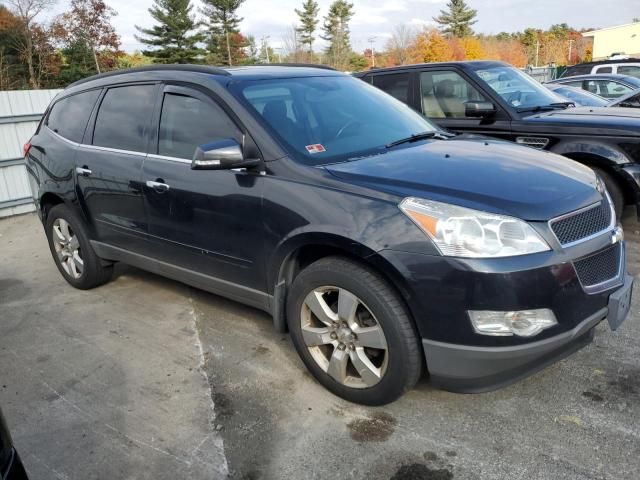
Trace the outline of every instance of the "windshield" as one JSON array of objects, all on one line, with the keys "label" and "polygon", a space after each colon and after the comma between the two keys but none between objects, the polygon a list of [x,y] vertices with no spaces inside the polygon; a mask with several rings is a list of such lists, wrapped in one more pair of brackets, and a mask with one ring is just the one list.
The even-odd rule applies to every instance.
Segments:
[{"label": "windshield", "polygon": [[562,86],[550,85],[549,89],[571,101],[572,101],[578,106],[585,106],[602,107],[606,106],[610,103],[602,97],[580,89],[568,86]]},{"label": "windshield", "polygon": [[241,101],[248,103],[255,114],[283,143],[294,157],[312,164],[332,163],[384,151],[390,143],[420,133],[438,131],[434,125],[400,101],[361,80],[346,76],[329,76],[325,77],[306,77],[239,82],[230,88]]},{"label": "windshield", "polygon": [[549,106],[566,100],[545,88],[541,84],[525,73],[513,67],[507,66],[499,66],[488,68],[481,68],[476,70],[476,74],[484,81],[511,106],[519,110],[523,110],[531,108]]}]

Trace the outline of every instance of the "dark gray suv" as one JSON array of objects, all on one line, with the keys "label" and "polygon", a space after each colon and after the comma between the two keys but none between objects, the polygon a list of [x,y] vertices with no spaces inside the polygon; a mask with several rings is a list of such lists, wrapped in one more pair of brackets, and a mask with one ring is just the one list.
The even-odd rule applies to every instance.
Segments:
[{"label": "dark gray suv", "polygon": [[105,74],[71,85],[52,102],[38,130],[25,149],[34,195],[54,260],[66,282],[85,290],[109,281],[114,262],[125,262],[270,312],[276,329],[290,332],[297,351],[312,374],[332,392],[352,401],[375,405],[390,402],[415,385],[425,370],[439,386],[458,391],[480,391],[495,388],[527,375],[591,342],[595,326],[606,318],[615,330],[627,316],[633,280],[625,271],[625,246],[609,194],[592,170],[562,157],[498,140],[447,134],[394,98],[350,76],[323,68],[270,66],[222,69],[192,66],[166,66]]}]

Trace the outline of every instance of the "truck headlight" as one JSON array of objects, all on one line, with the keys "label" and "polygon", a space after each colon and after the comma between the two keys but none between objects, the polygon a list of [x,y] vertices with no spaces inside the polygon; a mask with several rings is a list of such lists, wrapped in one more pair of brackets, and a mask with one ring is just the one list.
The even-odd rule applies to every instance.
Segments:
[{"label": "truck headlight", "polygon": [[406,215],[431,238],[442,255],[455,257],[478,258],[490,258],[515,256],[551,250],[549,246],[528,223],[516,218],[475,210],[439,202],[412,197],[404,199],[399,206]]},{"label": "truck headlight", "polygon": [[536,309],[532,310],[508,311],[467,311],[475,331],[480,334],[495,336],[508,336],[515,335],[525,337],[535,336],[544,330],[557,324],[556,318],[553,312],[549,309]]}]

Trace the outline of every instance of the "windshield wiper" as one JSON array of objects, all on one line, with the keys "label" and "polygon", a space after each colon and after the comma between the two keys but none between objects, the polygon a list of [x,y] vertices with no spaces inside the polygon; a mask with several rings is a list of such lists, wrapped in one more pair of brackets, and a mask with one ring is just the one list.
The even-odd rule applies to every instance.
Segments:
[{"label": "windshield wiper", "polygon": [[396,140],[384,146],[387,148],[391,148],[405,143],[409,143],[425,139],[433,138],[437,138],[443,140],[450,138],[451,137],[443,132],[437,131],[431,131],[425,132],[418,133],[402,139]]},{"label": "windshield wiper", "polygon": [[531,107],[525,107],[516,109],[517,113],[528,112],[536,112],[541,111],[561,109],[565,109],[571,106],[575,106],[575,103],[567,101],[568,102],[557,102],[546,105]]}]

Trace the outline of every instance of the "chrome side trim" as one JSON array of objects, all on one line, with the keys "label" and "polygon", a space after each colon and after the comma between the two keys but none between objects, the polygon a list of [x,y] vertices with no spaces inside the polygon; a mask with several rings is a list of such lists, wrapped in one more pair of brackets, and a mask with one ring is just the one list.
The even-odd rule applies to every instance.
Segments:
[{"label": "chrome side trim", "polygon": [[185,159],[176,157],[166,156],[155,154],[149,154],[146,158],[157,160],[163,160],[175,162],[180,163],[189,164],[189,166],[192,162],[192,160]]},{"label": "chrome side trim", "polygon": [[103,151],[105,152],[122,154],[127,155],[146,156],[146,153],[142,152],[119,149],[108,147],[97,146],[95,145],[79,144],[80,147],[91,150]]},{"label": "chrome side trim", "polygon": [[599,207],[603,200],[590,205],[556,217],[548,221],[548,225],[549,229],[560,245],[564,248],[568,248],[593,239],[598,237],[614,229],[616,225],[617,219],[613,203],[607,192],[605,194],[609,205],[611,220],[609,225],[604,229],[588,236],[569,243],[563,244],[560,241],[552,227],[553,224],[557,222],[574,216],[589,210]]},{"label": "chrome side trim", "polygon": [[[576,271],[576,276],[584,292],[590,295],[597,294],[624,284],[626,253],[625,243],[620,241],[620,256],[617,275],[607,280],[594,285],[586,286],[585,287]],[[602,252],[599,251],[573,261],[578,261],[583,260],[595,255],[597,255]]]}]

